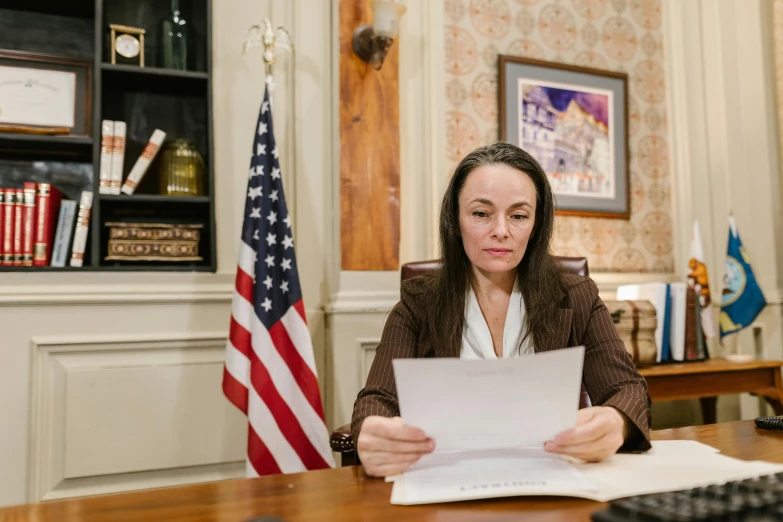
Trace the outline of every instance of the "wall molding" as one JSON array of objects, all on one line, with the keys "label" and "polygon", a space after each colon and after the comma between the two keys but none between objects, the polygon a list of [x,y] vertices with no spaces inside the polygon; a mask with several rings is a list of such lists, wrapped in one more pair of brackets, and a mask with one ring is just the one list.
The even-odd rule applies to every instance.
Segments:
[{"label": "wall molding", "polygon": [[157,353],[158,357],[148,364],[152,368],[162,364],[174,365],[213,364],[221,362],[227,336],[225,332],[206,332],[202,333],[176,333],[153,335],[53,336],[31,338],[31,372],[29,437],[30,445],[27,502],[35,502],[70,496],[124,491],[146,487],[158,487],[240,476],[245,464],[234,462],[209,463],[202,465],[102,474],[86,477],[66,477],[66,387],[69,371],[84,369],[104,369],[138,367],[141,352]]},{"label": "wall molding", "polygon": [[246,466],[244,460],[230,463],[136,473],[125,473],[106,476],[90,477],[68,480],[56,489],[51,491],[38,501],[50,501],[84,496],[119,493],[139,490],[178,486],[233,479],[245,478]]},{"label": "wall molding", "polygon": [[431,46],[424,52],[425,83],[429,109],[425,127],[429,135],[427,169],[430,173],[429,186],[424,193],[429,195],[431,214],[429,221],[429,233],[432,237],[428,243],[427,258],[438,257],[439,217],[441,199],[451,174],[446,171],[445,86],[446,82],[445,59],[445,0],[431,0],[427,3],[426,19],[424,40]]},{"label": "wall molding", "polygon": [[190,274],[137,273],[129,274],[102,274],[98,277],[94,274],[57,274],[47,273],[39,274],[27,273],[16,276],[13,284],[0,285],[0,306],[19,306],[135,304],[230,302],[233,292],[235,274],[212,274],[208,276],[202,276]]},{"label": "wall molding", "polygon": [[400,294],[399,289],[394,291],[346,291],[337,293],[331,303],[325,307],[325,313],[332,315],[341,314],[385,314],[389,312],[400,299]]},{"label": "wall molding", "polygon": [[363,387],[375,356],[377,347],[380,343],[380,337],[375,337],[373,338],[357,338],[358,348],[359,348],[357,354],[360,359],[359,364],[359,373],[358,377],[359,389]]}]

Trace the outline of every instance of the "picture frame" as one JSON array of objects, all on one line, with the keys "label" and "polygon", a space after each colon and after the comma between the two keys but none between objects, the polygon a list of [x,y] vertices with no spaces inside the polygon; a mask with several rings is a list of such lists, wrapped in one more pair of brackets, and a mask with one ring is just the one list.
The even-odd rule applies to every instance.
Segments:
[{"label": "picture frame", "polygon": [[499,55],[499,131],[501,140],[520,146],[538,161],[546,173],[554,192],[557,215],[630,219],[630,184],[628,122],[628,79],[627,74],[504,55]]},{"label": "picture frame", "polygon": [[4,132],[32,134],[53,134],[78,137],[89,137],[92,133],[92,118],[91,114],[92,100],[93,65],[91,60],[51,54],[2,49],[0,53],[0,128]]}]

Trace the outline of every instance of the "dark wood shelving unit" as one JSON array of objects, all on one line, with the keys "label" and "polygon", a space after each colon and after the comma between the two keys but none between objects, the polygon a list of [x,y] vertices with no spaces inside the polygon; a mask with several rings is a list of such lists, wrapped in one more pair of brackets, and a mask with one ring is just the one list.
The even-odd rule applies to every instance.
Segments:
[{"label": "dark wood shelving unit", "polygon": [[10,10],[16,10],[64,17],[69,18],[94,18],[95,4],[94,0],[3,0],[0,4],[0,8]]},{"label": "dark wood shelving unit", "polygon": [[[185,271],[212,272],[216,270],[211,36],[212,4],[211,0],[180,0],[182,15],[187,20],[190,40],[187,71],[161,67],[158,50],[160,36],[157,25],[170,11],[168,0],[5,0],[0,3],[0,49],[51,54],[90,60],[92,65],[89,136],[55,135],[51,136],[0,133],[0,186],[16,188],[23,180],[64,184],[67,199],[77,199],[82,190],[91,190],[94,194],[84,268],[24,267],[0,267],[0,272],[107,271]],[[133,196],[99,194],[101,123],[103,119],[126,121],[127,131],[123,176],[124,181],[153,131],[158,127],[167,133],[166,141],[183,138],[192,141],[205,161],[204,196],[170,196],[157,194],[157,161],[153,162]],[[204,261],[181,262],[106,261],[108,233],[105,223],[124,220],[196,223],[203,225],[198,252]],[[145,67],[111,62],[109,23],[145,28]]]},{"label": "dark wood shelving unit", "polygon": [[100,194],[99,198],[104,201],[114,201],[134,203],[134,202],[143,203],[176,204],[201,203],[210,203],[211,199],[207,196],[172,196],[151,194],[115,195]]},{"label": "dark wood shelving unit", "polygon": [[58,158],[66,159],[73,158],[87,160],[91,159],[94,140],[89,136],[32,135],[9,133],[0,133],[0,156],[44,156],[50,158]]},{"label": "dark wood shelving unit", "polygon": [[102,63],[101,68],[105,74],[130,74],[142,76],[159,76],[171,78],[176,78],[198,80],[205,81],[209,80],[209,74],[205,72],[193,71],[186,71],[160,68],[156,67],[147,67],[141,68],[136,66],[126,65],[122,65],[107,63]]},{"label": "dark wood shelving unit", "polygon": [[5,272],[23,272],[27,273],[34,272],[77,272],[96,271],[99,269],[90,265],[82,267],[72,267],[68,266],[62,267],[54,267],[48,266],[29,268],[31,267],[9,266],[0,266],[0,273]]}]

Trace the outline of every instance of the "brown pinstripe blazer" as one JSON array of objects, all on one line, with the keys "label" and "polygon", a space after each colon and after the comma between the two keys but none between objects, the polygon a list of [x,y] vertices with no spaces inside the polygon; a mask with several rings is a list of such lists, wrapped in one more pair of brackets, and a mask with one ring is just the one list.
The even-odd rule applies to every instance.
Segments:
[{"label": "brown pinstripe blazer", "polygon": [[[616,331],[611,316],[599,296],[597,286],[590,278],[571,274],[563,274],[564,292],[556,317],[558,334],[542,346],[536,346],[535,351],[540,352],[582,345],[586,346],[583,370],[583,383],[593,405],[614,407],[626,415],[638,430],[621,449],[625,451],[641,451],[649,449],[650,403],[646,381],[640,376]],[[431,338],[426,315],[428,308],[424,303],[432,299],[422,276],[402,282],[401,301],[393,308],[386,322],[365,387],[361,390],[355,402],[351,427],[353,439],[357,439],[363,420],[370,415],[390,417],[399,416],[399,408],[391,361],[398,358],[459,357],[461,346],[444,346]]]}]

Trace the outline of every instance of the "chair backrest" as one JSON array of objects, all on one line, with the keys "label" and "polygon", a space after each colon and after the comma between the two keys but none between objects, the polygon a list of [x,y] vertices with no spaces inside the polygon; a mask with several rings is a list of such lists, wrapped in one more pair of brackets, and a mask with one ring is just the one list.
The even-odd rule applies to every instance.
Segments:
[{"label": "chair backrest", "polygon": [[[404,281],[411,278],[433,272],[439,268],[440,264],[440,260],[428,260],[426,261],[412,262],[401,265],[401,280]],[[560,257],[556,256],[555,259],[566,272],[572,273],[578,275],[585,276],[589,275],[587,259],[583,257]],[[582,383],[579,401],[579,408],[589,407],[591,403],[589,396]]]},{"label": "chair backrest", "polygon": [[[440,265],[440,260],[428,260],[424,261],[411,262],[403,264],[401,268],[401,280],[406,280],[418,276],[431,273],[438,269]],[[555,260],[565,271],[574,274],[584,276],[589,276],[587,259],[583,257],[560,257],[556,256]]]}]

